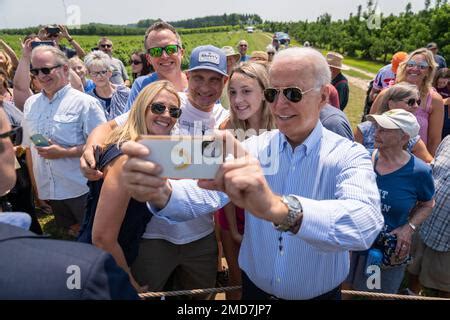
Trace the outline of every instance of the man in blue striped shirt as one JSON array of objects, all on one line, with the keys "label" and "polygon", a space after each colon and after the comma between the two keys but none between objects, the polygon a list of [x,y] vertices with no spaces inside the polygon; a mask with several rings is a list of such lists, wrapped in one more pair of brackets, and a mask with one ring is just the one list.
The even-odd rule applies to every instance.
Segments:
[{"label": "man in blue striped shirt", "polygon": [[[349,251],[368,249],[383,226],[383,218],[380,211],[380,199],[370,158],[362,146],[329,131],[323,127],[319,120],[320,109],[326,104],[328,96],[328,85],[331,76],[325,59],[321,54],[311,48],[289,48],[275,55],[270,71],[270,87],[264,91],[265,99],[269,102],[279,130],[270,131],[246,140],[243,145],[247,153],[244,157],[226,161],[220,168],[214,180],[196,182],[192,180],[165,180],[157,175],[162,171],[160,166],[142,159],[149,151],[136,143],[130,142],[123,146],[123,151],[131,157],[124,166],[123,176],[125,185],[133,197],[141,201],[149,201],[149,207],[152,212],[171,221],[181,221],[209,213],[223,206],[229,201],[246,210],[245,230],[239,257],[239,264],[243,272],[243,299],[340,299],[340,286],[349,272]],[[233,139],[230,133],[222,133],[222,137],[228,139]],[[240,144],[235,140],[235,145],[239,148]]]}]

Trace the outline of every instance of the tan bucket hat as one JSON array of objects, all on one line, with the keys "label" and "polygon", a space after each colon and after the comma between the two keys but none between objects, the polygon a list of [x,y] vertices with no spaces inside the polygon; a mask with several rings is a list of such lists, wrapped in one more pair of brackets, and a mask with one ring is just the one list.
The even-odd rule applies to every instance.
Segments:
[{"label": "tan bucket hat", "polygon": [[342,62],[344,58],[341,54],[334,52],[328,52],[326,56],[326,60],[327,60],[329,66],[335,68],[343,70],[349,70],[349,67],[346,66],[342,64]]}]

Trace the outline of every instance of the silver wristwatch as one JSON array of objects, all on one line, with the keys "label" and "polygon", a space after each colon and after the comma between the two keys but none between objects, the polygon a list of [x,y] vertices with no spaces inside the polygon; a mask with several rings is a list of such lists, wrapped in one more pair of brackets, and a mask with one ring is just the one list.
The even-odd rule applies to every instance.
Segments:
[{"label": "silver wristwatch", "polygon": [[277,225],[273,224],[278,231],[286,232],[291,230],[299,220],[300,216],[302,215],[303,211],[301,203],[298,198],[293,195],[286,196],[282,196],[281,200],[288,208],[288,214],[285,219],[281,224]]}]

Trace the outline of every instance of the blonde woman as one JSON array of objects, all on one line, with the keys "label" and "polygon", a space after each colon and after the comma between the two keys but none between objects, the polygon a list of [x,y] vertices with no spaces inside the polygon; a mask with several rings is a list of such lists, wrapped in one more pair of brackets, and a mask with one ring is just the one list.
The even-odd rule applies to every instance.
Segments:
[{"label": "blonde woman", "polygon": [[[397,72],[396,81],[398,83],[406,81],[417,86],[421,103],[415,114],[420,126],[419,135],[426,145],[429,152],[433,157],[441,139],[441,134],[443,125],[444,115],[443,101],[441,96],[432,88],[432,83],[437,67],[432,52],[425,48],[421,48],[412,52],[405,61],[400,64]],[[384,91],[382,91],[375,100],[370,112],[371,114],[376,113],[383,99]]]},{"label": "blonde woman", "polygon": [[[402,109],[412,113],[413,115],[418,110],[419,104],[421,104],[418,91],[416,86],[406,82],[402,82],[391,87],[385,90],[380,103],[377,114],[381,114],[392,109]],[[354,133],[355,141],[361,143],[368,149],[373,149],[375,141],[375,124],[370,121],[365,121],[357,126]],[[422,160],[428,163],[432,161],[433,157],[428,151],[425,144],[419,136],[411,138],[407,145],[407,150]]]},{"label": "blonde woman", "polygon": [[[267,69],[261,64],[250,62],[245,62],[232,70],[228,84],[228,94],[230,101],[230,118],[223,123],[219,128],[226,129],[235,130],[235,135],[241,140],[264,131],[276,128],[275,127],[274,119],[265,100],[263,91],[269,86],[268,75]],[[230,203],[218,212],[218,218],[221,229],[222,244],[229,269],[229,286],[241,285],[241,274],[238,262],[238,256],[244,230],[244,210]],[[226,293],[227,300],[239,300],[241,297],[241,291],[231,291]]]},{"label": "blonde woman", "polygon": [[145,205],[130,198],[123,185],[121,178],[122,167],[126,158],[121,153],[119,147],[124,141],[137,140],[140,135],[169,135],[181,114],[180,103],[176,90],[169,81],[157,81],[146,87],[139,95],[134,103],[128,120],[125,125],[114,130],[103,146],[103,151],[98,162],[103,173],[103,180],[90,182],[90,193],[88,199],[87,210],[80,235],[79,241],[91,243],[111,253],[117,262],[130,276],[131,282],[138,291],[143,290],[132,277],[129,267],[137,256],[139,241],[151,217]]}]

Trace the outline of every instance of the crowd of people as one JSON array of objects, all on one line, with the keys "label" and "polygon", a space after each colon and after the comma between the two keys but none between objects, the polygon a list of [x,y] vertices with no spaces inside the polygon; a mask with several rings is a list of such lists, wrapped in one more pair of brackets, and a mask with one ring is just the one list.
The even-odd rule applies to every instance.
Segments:
[{"label": "crowd of people", "polygon": [[[248,40],[220,48],[207,44],[192,49],[187,70],[180,69],[184,51],[181,37],[173,26],[160,20],[149,27],[144,36],[144,48],[138,48],[130,54],[131,80],[122,61],[114,57],[112,40],[101,36],[95,49],[86,54],[64,25],[45,27],[23,40],[21,58],[0,38],[0,171],[1,175],[0,254],[12,259],[0,259],[0,299],[137,299],[140,292],[214,288],[224,274],[223,258],[227,259],[227,284],[243,288],[225,293],[228,300],[341,299],[341,288],[397,294],[405,275],[409,277],[407,293],[419,294],[422,286],[443,297],[450,297],[450,201],[449,72],[435,42],[409,53],[396,52],[391,63],[379,71],[368,93],[367,117],[353,130],[344,111],[349,101],[350,86],[343,72],[348,69],[340,52],[328,52],[325,57],[309,43],[302,48],[280,44],[276,35],[264,51],[249,51]],[[152,152],[137,141],[143,136],[165,137],[214,135],[228,156],[212,180],[172,179],[160,175],[165,163],[156,164],[145,159]],[[54,215],[57,226],[77,241],[50,240],[44,234],[37,218],[37,209]],[[68,286],[68,266],[79,266],[83,281]],[[29,279],[37,267],[49,270],[44,277]],[[201,294],[182,298],[211,300],[215,295]],[[58,44],[65,38],[74,49]],[[374,286],[368,285],[375,275],[379,277]]]}]

